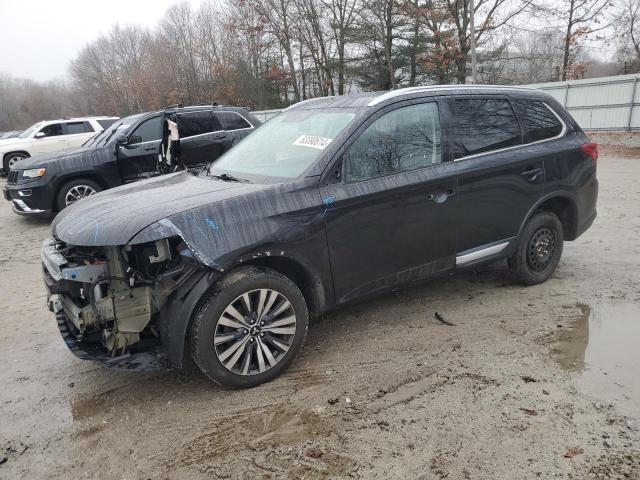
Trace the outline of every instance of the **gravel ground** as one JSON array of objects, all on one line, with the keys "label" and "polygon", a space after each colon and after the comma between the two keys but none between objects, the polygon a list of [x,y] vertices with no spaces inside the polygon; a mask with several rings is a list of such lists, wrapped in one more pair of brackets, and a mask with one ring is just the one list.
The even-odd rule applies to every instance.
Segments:
[{"label": "gravel ground", "polygon": [[[598,220],[578,241],[566,244],[564,256],[554,277],[541,286],[525,287],[515,284],[502,264],[441,279],[337,311],[312,324],[304,351],[287,374],[269,384],[248,391],[221,391],[196,371],[153,373],[118,372],[75,359],[62,342],[52,315],[46,309],[39,262],[40,243],[48,234],[49,222],[24,219],[11,213],[7,201],[0,204],[0,372],[0,478],[106,479],[305,478],[423,479],[640,478],[640,381],[637,342],[640,332],[640,159],[601,149],[599,168],[601,187]],[[434,319],[437,311],[451,326]]]}]

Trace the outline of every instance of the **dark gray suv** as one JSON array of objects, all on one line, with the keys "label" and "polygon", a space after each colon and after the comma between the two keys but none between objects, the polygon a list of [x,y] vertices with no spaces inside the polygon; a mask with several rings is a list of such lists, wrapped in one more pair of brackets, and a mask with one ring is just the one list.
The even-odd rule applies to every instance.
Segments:
[{"label": "dark gray suv", "polygon": [[413,88],[341,97],[321,98],[296,104],[268,122],[200,173],[177,173],[110,190],[75,204],[57,216],[42,252],[49,303],[65,340],[76,355],[124,367],[180,367],[188,354],[212,380],[231,387],[248,387],[267,381],[283,372],[303,346],[309,318],[353,301],[404,285],[507,258],[516,278],[527,286],[546,281],[557,267],[565,241],[577,239],[595,220],[598,183],[596,176],[597,148],[558,102],[538,90],[473,85]]}]

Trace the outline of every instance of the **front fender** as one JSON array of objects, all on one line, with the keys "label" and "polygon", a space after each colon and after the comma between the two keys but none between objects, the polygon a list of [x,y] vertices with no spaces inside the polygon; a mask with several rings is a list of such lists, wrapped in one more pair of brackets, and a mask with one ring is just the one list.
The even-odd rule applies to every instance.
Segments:
[{"label": "front fender", "polygon": [[169,297],[164,308],[160,310],[158,321],[161,332],[162,343],[165,347],[167,362],[172,368],[181,368],[183,364],[185,340],[192,315],[200,300],[206,291],[219,280],[220,274],[210,269],[198,269],[179,287]]}]

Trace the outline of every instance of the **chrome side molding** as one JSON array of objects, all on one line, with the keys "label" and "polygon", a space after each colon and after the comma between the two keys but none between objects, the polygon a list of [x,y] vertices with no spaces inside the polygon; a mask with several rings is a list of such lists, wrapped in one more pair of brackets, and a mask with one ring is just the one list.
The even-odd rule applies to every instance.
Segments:
[{"label": "chrome side molding", "polygon": [[496,254],[502,251],[510,244],[510,240],[487,246],[483,246],[472,250],[467,253],[464,252],[456,256],[456,266],[464,265]]}]

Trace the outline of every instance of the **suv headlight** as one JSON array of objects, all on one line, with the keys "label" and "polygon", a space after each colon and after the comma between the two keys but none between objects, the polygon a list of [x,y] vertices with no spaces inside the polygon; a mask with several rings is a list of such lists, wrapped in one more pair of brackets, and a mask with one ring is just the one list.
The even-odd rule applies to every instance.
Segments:
[{"label": "suv headlight", "polygon": [[22,176],[28,178],[35,178],[44,176],[45,174],[46,169],[44,168],[39,168],[37,169],[33,169],[23,170],[22,172]]}]

